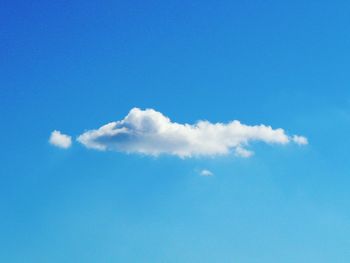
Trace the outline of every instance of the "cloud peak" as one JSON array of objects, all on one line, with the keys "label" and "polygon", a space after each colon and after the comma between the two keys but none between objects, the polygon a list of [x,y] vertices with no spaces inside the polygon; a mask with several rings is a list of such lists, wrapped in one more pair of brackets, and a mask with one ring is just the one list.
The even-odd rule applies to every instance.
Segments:
[{"label": "cloud peak", "polygon": [[182,158],[198,156],[209,156],[224,155],[234,152],[236,156],[245,157],[249,157],[254,153],[246,148],[250,142],[259,141],[270,144],[286,144],[290,142],[294,142],[298,144],[307,144],[307,138],[295,135],[291,137],[286,134],[282,128],[274,129],[270,126],[262,125],[251,126],[242,124],[237,120],[227,123],[211,123],[207,121],[199,121],[194,124],[182,124],[174,122],[160,112],[150,109],[142,110],[138,108],[133,108],[123,120],[108,123],[97,129],[88,131],[78,136],[77,140],[88,148],[100,150],[112,150],[129,153],[139,153],[149,155],[157,156],[161,154],[168,154],[178,156]]}]

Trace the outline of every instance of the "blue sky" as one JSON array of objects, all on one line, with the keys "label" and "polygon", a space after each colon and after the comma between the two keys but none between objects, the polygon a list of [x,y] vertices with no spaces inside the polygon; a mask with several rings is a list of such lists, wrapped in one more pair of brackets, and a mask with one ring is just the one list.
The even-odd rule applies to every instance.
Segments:
[{"label": "blue sky", "polygon": [[[268,262],[350,262],[350,209],[348,139],[350,130],[349,45],[350,3],[346,1],[180,1],[73,1],[3,1],[0,8],[0,121],[1,125],[0,172],[0,262],[15,262],[237,262],[241,263]],[[110,122],[122,120],[133,107],[154,109],[176,122],[193,124],[200,120],[223,123],[238,120],[247,125],[271,125],[274,129],[283,128],[288,135],[298,134],[308,137],[309,145],[276,145],[254,142],[248,146],[255,154],[249,158],[238,157],[233,153],[216,156],[198,156],[183,158],[169,154],[162,154],[158,157],[119,151],[96,151],[85,147],[75,140],[77,136]],[[54,129],[72,136],[72,146],[66,150],[50,146],[49,136]],[[213,176],[200,176],[203,169],[213,172]]]}]

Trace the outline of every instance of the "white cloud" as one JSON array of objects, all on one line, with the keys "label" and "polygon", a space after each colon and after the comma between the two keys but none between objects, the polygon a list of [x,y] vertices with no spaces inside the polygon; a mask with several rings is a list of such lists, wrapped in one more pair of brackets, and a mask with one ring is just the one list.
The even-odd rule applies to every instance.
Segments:
[{"label": "white cloud", "polygon": [[50,138],[49,139],[49,143],[57,147],[66,149],[70,147],[72,143],[71,136],[66,135],[61,133],[60,131],[54,130],[51,134]]},{"label": "white cloud", "polygon": [[294,142],[299,145],[304,145],[308,144],[308,141],[306,137],[302,136],[294,135],[292,138],[293,142]]},{"label": "white cloud", "polygon": [[211,170],[204,169],[200,171],[200,175],[203,176],[213,176],[214,175],[213,172],[209,171]]},{"label": "white cloud", "polygon": [[253,152],[248,150],[239,146],[235,148],[235,155],[237,156],[246,158],[250,157],[255,153]]},{"label": "white cloud", "polygon": [[262,125],[245,125],[236,120],[228,123],[211,123],[207,121],[199,121],[194,124],[181,124],[172,121],[161,113],[151,109],[142,110],[138,108],[133,108],[123,120],[119,121],[111,122],[95,130],[90,130],[78,136],[77,140],[88,148],[100,150],[112,150],[129,153],[139,153],[156,156],[163,154],[175,155],[181,157],[207,156],[226,155],[233,152],[238,156],[245,157],[249,157],[254,153],[246,148],[250,142],[262,142],[270,144],[279,144],[283,145],[293,142],[300,144],[308,143],[306,138],[301,136],[288,136],[282,128],[274,129],[270,126]]}]

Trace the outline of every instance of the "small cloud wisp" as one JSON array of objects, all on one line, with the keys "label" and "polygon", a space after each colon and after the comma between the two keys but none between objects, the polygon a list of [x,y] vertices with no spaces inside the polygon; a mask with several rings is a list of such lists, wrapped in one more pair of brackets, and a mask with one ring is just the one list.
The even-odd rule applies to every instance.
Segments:
[{"label": "small cloud wisp", "polygon": [[202,176],[212,176],[215,174],[209,170],[205,169],[204,169],[202,170],[201,170],[199,174]]},{"label": "small cloud wisp", "polygon": [[59,131],[58,130],[54,130],[51,134],[49,140],[49,142],[50,144],[60,148],[67,149],[71,146],[72,142],[71,136],[64,134],[63,134]]}]

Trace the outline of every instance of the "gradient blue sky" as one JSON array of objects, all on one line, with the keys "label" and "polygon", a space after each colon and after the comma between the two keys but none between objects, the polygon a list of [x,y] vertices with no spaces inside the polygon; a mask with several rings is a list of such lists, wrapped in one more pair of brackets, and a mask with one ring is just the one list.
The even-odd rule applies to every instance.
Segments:
[{"label": "gradient blue sky", "polygon": [[[348,263],[350,259],[350,159],[347,150],[350,146],[350,52],[350,1],[161,1],[5,1],[0,4],[0,143],[0,261],[8,263],[115,262],[167,262],[304,263],[317,262]],[[183,159],[168,156],[154,157],[87,150],[76,142],[68,151],[52,147],[48,142],[49,133],[56,128],[75,137],[84,131],[124,117],[132,107],[154,108],[180,123],[192,123],[200,119],[221,123],[236,119],[248,124],[266,124],[308,137],[309,145],[302,147],[296,145],[280,146],[254,144],[255,155],[250,158],[237,158],[232,155],[216,158],[201,158]],[[202,169],[209,169],[215,176],[203,177],[197,173]]]}]

